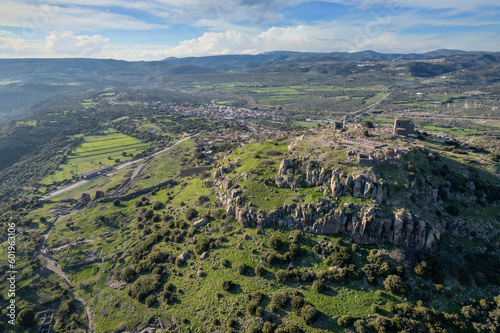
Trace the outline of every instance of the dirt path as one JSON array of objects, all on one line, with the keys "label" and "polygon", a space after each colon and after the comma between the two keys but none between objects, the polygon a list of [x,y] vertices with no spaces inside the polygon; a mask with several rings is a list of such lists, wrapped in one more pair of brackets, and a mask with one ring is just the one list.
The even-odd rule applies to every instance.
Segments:
[{"label": "dirt path", "polygon": [[55,226],[60,220],[67,215],[60,215],[52,225],[48,232],[43,235],[44,240],[40,249],[38,253],[38,256],[44,264],[46,268],[52,271],[56,274],[66,283],[69,288],[69,293],[72,297],[78,301],[83,304],[85,311],[87,322],[87,327],[86,332],[89,333],[93,332],[94,322],[93,318],[93,314],[91,310],[86,301],[78,296],[73,292],[74,286],[73,286],[69,277],[62,269],[53,259],[49,249],[46,246],[47,239],[49,238],[50,234]]}]

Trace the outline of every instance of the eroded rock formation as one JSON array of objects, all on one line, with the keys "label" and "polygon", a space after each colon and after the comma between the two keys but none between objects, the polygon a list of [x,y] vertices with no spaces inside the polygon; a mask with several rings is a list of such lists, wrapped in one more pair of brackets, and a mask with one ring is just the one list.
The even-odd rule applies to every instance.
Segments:
[{"label": "eroded rock formation", "polygon": [[[207,185],[214,186],[216,199],[226,211],[228,215],[234,217],[242,227],[287,227],[293,229],[299,229],[316,234],[343,233],[349,234],[355,242],[367,244],[388,241],[398,246],[432,251],[436,250],[443,231],[440,226],[434,226],[405,211],[394,212],[392,216],[386,216],[375,203],[369,208],[354,204],[346,204],[341,208],[337,207],[337,203],[320,197],[317,203],[288,204],[269,212],[265,212],[250,206],[244,199],[242,190],[234,186],[226,176],[226,171],[221,166],[213,174],[213,181],[207,182]],[[321,170],[318,174],[318,181],[323,174],[323,182],[329,181],[334,195],[348,192],[356,197],[373,199],[378,203],[384,202],[387,191],[384,182],[374,182],[363,176],[352,177],[347,175],[343,176],[335,174],[327,178],[328,173]],[[282,162],[280,169],[280,175],[295,173],[297,165],[289,162]]]}]

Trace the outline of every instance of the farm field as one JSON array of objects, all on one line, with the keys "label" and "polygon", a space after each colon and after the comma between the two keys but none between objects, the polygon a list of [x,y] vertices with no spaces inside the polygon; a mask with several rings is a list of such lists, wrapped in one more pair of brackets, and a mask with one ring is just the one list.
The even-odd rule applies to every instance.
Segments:
[{"label": "farm field", "polygon": [[53,174],[48,176],[41,181],[41,184],[51,184],[76,177],[82,173],[96,169],[101,167],[131,160],[135,154],[139,153],[148,145],[136,139],[110,129],[105,135],[87,136],[83,138],[83,142],[69,153],[66,163],[60,165],[59,169]]}]

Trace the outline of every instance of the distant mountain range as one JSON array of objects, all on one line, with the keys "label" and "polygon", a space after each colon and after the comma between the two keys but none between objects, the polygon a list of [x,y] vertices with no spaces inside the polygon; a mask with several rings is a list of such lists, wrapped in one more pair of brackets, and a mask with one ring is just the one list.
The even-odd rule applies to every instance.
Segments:
[{"label": "distant mountain range", "polygon": [[195,57],[178,58],[172,57],[164,59],[163,62],[174,65],[187,65],[198,66],[224,72],[229,71],[239,71],[260,68],[274,65],[307,62],[307,63],[318,62],[355,62],[407,60],[420,60],[460,55],[475,54],[492,54],[492,52],[476,52],[457,50],[442,49],[420,54],[415,53],[407,54],[388,54],[375,52],[370,50],[352,53],[343,52],[323,53],[309,53],[282,51],[269,52],[255,55],[226,55]]}]

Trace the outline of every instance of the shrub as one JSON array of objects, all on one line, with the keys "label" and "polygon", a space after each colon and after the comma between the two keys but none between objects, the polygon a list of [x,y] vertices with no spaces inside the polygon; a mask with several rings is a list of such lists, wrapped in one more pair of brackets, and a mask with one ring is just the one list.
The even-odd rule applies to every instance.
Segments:
[{"label": "shrub", "polygon": [[448,205],[445,209],[447,213],[453,216],[458,216],[460,213],[460,211],[458,207],[454,205]]},{"label": "shrub", "polygon": [[318,293],[322,293],[326,288],[326,286],[319,280],[315,280],[312,285],[311,289]]},{"label": "shrub", "polygon": [[366,120],[363,122],[363,126],[367,128],[373,128],[374,126],[373,122],[370,120]]},{"label": "shrub", "polygon": [[277,327],[277,325],[273,323],[269,322],[265,322],[262,329],[262,333],[274,333]]},{"label": "shrub", "polygon": [[240,263],[242,264],[238,265],[238,273],[242,275],[245,275],[247,273],[248,267],[245,263]]},{"label": "shrub", "polygon": [[246,333],[260,333],[260,331],[258,327],[254,326],[251,326],[247,328]]},{"label": "shrub", "polygon": [[185,213],[186,219],[191,220],[197,217],[198,215],[198,211],[191,207],[190,207],[188,208],[187,208]]},{"label": "shrub", "polygon": [[354,324],[355,331],[358,333],[364,333],[368,332],[368,330],[365,325],[364,321],[361,319],[359,319],[355,321]]},{"label": "shrub", "polygon": [[121,203],[120,200],[116,199],[114,200],[113,201],[113,205],[116,207],[120,206]]},{"label": "shrub", "polygon": [[147,307],[151,307],[154,303],[155,304],[157,300],[157,296],[155,295],[150,295],[146,298],[145,303],[145,304]]},{"label": "shrub", "polygon": [[284,308],[285,307],[288,300],[288,297],[286,293],[282,292],[278,293],[275,293],[271,298],[272,303],[278,307],[280,308]]},{"label": "shrub", "polygon": [[302,333],[303,331],[302,329],[295,324],[291,323],[290,323],[285,326],[284,331],[287,333]]},{"label": "shrub", "polygon": [[146,276],[142,276],[137,279],[131,286],[129,286],[128,292],[129,296],[133,297],[140,301],[144,300],[146,297],[161,286],[160,275],[148,275]]},{"label": "shrub", "polygon": [[228,320],[226,326],[229,328],[230,327],[234,328],[237,324],[237,321],[236,320],[231,318],[231,319]]},{"label": "shrub", "polygon": [[276,276],[276,280],[280,282],[285,282],[288,278],[289,274],[288,271],[284,270],[280,270],[274,275]]},{"label": "shrub", "polygon": [[326,262],[327,265],[342,266],[349,262],[350,258],[351,260],[351,255],[349,251],[346,247],[340,246],[335,246],[332,252]]},{"label": "shrub", "polygon": [[255,302],[250,302],[249,305],[248,303],[246,308],[248,313],[248,314],[252,315],[255,314],[256,310],[258,306],[259,305]]},{"label": "shrub", "polygon": [[314,322],[317,318],[319,314],[319,312],[314,306],[310,305],[305,305],[301,310],[301,316],[307,324],[310,324]]},{"label": "shrub", "polygon": [[350,315],[342,315],[338,320],[337,322],[339,326],[344,327],[348,327],[352,325],[356,319],[356,318]]},{"label": "shrub", "polygon": [[395,306],[393,302],[387,302],[386,305],[386,311],[390,313],[393,313],[395,310]]},{"label": "shrub", "polygon": [[221,259],[221,265],[224,267],[229,267],[230,265],[229,261],[225,258]]},{"label": "shrub", "polygon": [[268,241],[268,246],[271,248],[276,250],[280,248],[282,244],[281,239],[280,237],[276,235],[272,235]]},{"label": "shrub", "polygon": [[23,308],[18,314],[16,320],[17,325],[24,327],[29,327],[35,324],[36,323],[35,318],[35,314],[33,310],[29,308]]},{"label": "shrub", "polygon": [[130,267],[124,267],[126,268],[122,269],[119,275],[119,278],[124,281],[126,282],[130,282],[135,278],[136,274],[135,270],[134,270]]},{"label": "shrub", "polygon": [[487,279],[486,275],[481,272],[477,272],[474,274],[474,278],[476,282],[476,285],[480,287],[484,286],[488,283],[488,279]]},{"label": "shrub", "polygon": [[206,251],[210,248],[211,239],[207,237],[206,237],[198,239],[193,251],[197,254],[200,254]]},{"label": "shrub", "polygon": [[435,291],[439,294],[440,294],[444,293],[445,289],[445,287],[441,284],[436,284],[435,287]]},{"label": "shrub", "polygon": [[223,281],[223,282],[222,286],[225,291],[227,291],[231,290],[233,286],[233,282],[230,280],[226,280],[228,281]]},{"label": "shrub", "polygon": [[383,283],[386,290],[394,294],[404,294],[406,291],[406,284],[399,275],[389,275],[384,281]]},{"label": "shrub", "polygon": [[264,315],[264,311],[263,307],[259,306],[260,307],[257,307],[255,312],[256,314],[256,316],[263,317]]},{"label": "shrub", "polygon": [[301,313],[301,311],[305,304],[305,299],[300,296],[294,296],[291,302],[291,306],[292,310],[295,314],[300,315]]},{"label": "shrub", "polygon": [[257,276],[262,277],[266,272],[266,271],[263,266],[260,266],[260,265],[256,267],[255,270]]}]

